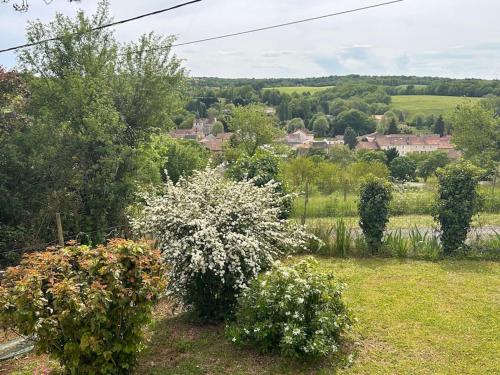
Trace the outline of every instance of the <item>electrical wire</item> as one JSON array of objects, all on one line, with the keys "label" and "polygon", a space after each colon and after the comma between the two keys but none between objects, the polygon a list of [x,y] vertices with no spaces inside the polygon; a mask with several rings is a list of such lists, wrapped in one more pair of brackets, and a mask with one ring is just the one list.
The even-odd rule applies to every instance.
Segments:
[{"label": "electrical wire", "polygon": [[221,35],[212,37],[174,44],[173,43],[172,47],[176,47],[200,43],[210,41],[226,38],[247,34],[268,30],[303,23],[326,18],[352,13],[375,8],[389,5],[402,2],[405,0],[395,0],[393,1],[385,2],[348,10],[314,17],[293,21],[275,25],[252,29],[244,31]]},{"label": "electrical wire", "polygon": [[[79,32],[66,35],[69,36],[82,35],[114,26],[123,24],[147,17],[155,15],[180,8],[186,6],[203,1],[201,0],[191,0],[191,1],[176,5],[171,7],[140,15],[126,19],[102,25],[83,32]],[[0,50],[0,53],[2,53],[32,47],[40,44],[58,40],[62,39],[62,37],[54,37],[34,42],[11,47]]]}]

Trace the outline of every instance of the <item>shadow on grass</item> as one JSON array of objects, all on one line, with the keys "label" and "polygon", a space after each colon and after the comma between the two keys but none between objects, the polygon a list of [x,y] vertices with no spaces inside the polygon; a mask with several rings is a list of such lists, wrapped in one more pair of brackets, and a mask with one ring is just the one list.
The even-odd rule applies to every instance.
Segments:
[{"label": "shadow on grass", "polygon": [[260,354],[250,348],[243,348],[235,346],[224,337],[224,325],[201,325],[193,323],[186,314],[175,317],[164,317],[158,320],[153,324],[151,337],[146,350],[140,356],[136,374],[176,375],[195,374],[237,374],[242,375],[253,374],[335,374],[337,369],[346,364],[347,345],[352,349],[352,343],[347,343],[344,352],[336,358],[330,358],[320,363],[313,363],[290,359],[285,359],[276,355],[268,355]]}]

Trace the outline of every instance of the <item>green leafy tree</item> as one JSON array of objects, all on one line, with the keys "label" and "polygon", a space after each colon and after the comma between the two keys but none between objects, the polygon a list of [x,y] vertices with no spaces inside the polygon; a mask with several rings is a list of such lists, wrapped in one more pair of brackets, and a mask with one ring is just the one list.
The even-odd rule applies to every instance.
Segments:
[{"label": "green leafy tree", "polygon": [[350,148],[349,149],[353,150],[356,146],[358,142],[357,139],[357,134],[351,127],[347,127],[344,133],[344,144],[348,146]]},{"label": "green leafy tree", "polygon": [[193,128],[194,123],[195,119],[196,119],[194,115],[189,115],[180,123],[179,128],[180,129],[189,129]]},{"label": "green leafy tree", "polygon": [[111,21],[107,2],[100,2],[96,14],[90,18],[80,11],[74,20],[60,14],[48,25],[36,21],[27,28],[27,41],[34,43],[46,38],[59,37],[53,42],[40,44],[19,53],[19,64],[25,70],[31,97],[26,112],[34,119],[30,127],[9,137],[9,153],[12,157],[8,164],[15,166],[26,178],[7,194],[19,197],[24,203],[25,214],[17,219],[27,227],[36,242],[46,242],[55,239],[54,226],[49,223],[56,211],[62,213],[64,229],[69,233],[91,232],[92,241],[103,241],[107,228],[125,223],[127,219],[125,209],[132,202],[137,184],[151,181],[143,172],[141,152],[154,134],[167,131],[173,124],[171,119],[182,92],[184,74],[179,62],[170,52],[172,39],[146,35],[137,43],[119,47],[111,29],[100,29],[91,33],[86,32]]},{"label": "green leafy tree", "polygon": [[287,131],[288,133],[292,133],[300,129],[305,129],[305,125],[303,120],[300,118],[295,118],[291,120],[290,120],[287,125]]},{"label": "green leafy tree", "polygon": [[274,118],[266,115],[261,106],[254,105],[235,108],[230,124],[230,128],[234,133],[232,140],[233,145],[240,148],[251,157],[260,146],[272,143],[281,133],[277,127]]},{"label": "green leafy tree", "polygon": [[353,109],[341,112],[336,118],[335,121],[335,134],[344,134],[346,128],[350,127],[356,132],[361,135],[373,132],[375,130],[376,126],[375,122],[366,114],[358,110]]},{"label": "green leafy tree", "polygon": [[468,162],[457,164],[451,164],[444,168],[438,171],[438,177],[439,183],[437,204],[435,218],[440,223],[441,229],[441,241],[445,255],[449,255],[453,254],[464,245],[471,224],[472,216],[477,212],[479,204],[479,196],[477,190],[478,180],[482,172],[476,167]]},{"label": "green leafy tree", "polygon": [[221,133],[224,133],[224,126],[222,122],[218,121],[214,124],[214,125],[212,129],[212,134],[215,136]]},{"label": "green leafy tree", "polygon": [[355,160],[355,155],[353,151],[348,148],[350,147],[343,145],[338,145],[333,147],[328,150],[328,160],[332,161],[333,163],[337,163],[341,165],[347,165]]},{"label": "green leafy tree", "polygon": [[[428,153],[423,153],[418,155],[419,157],[416,162],[417,166],[417,176],[423,178],[425,182],[430,176],[434,175],[439,168],[442,168],[449,164],[450,160],[445,152],[439,151]],[[413,156],[411,153],[409,157]]]},{"label": "green leafy tree", "polygon": [[359,224],[362,230],[369,249],[372,253],[376,253],[381,248],[383,234],[386,226],[389,220],[389,206],[391,199],[391,193],[390,188],[387,183],[380,179],[372,178],[363,183],[360,190],[360,199],[358,208],[360,219]]},{"label": "green leafy tree", "polygon": [[477,103],[469,103],[458,106],[451,118],[453,128],[452,135],[452,141],[458,149],[464,152],[465,157],[473,160],[479,163],[489,160],[500,161],[500,150],[499,146],[500,140],[500,124],[492,111]]},{"label": "green leafy tree", "polygon": [[[264,150],[259,150],[251,157],[245,154],[241,155],[237,160],[228,167],[226,174],[228,177],[236,181],[252,181],[257,187],[262,187],[271,182],[275,183],[275,192],[283,196],[287,196],[288,190],[283,175],[282,167],[280,159],[270,151]],[[285,199],[281,200],[281,209],[280,218],[288,218],[292,208],[292,200],[290,196],[290,199]]]},{"label": "green leafy tree", "polygon": [[386,164],[390,165],[390,164],[395,158],[399,156],[399,153],[396,148],[390,148],[386,150],[384,150],[384,152],[386,156]]},{"label": "green leafy tree", "polygon": [[387,158],[386,154],[382,151],[374,150],[358,150],[356,154],[357,154],[357,159],[360,161],[368,162],[368,163],[377,161],[383,163],[383,164],[387,164]]},{"label": "green leafy tree", "polygon": [[398,125],[395,118],[391,118],[386,131],[385,134],[399,134],[400,131],[399,130]]},{"label": "green leafy tree", "polygon": [[303,211],[301,217],[301,222],[304,226],[307,215],[307,206],[309,202],[309,198],[312,192],[317,175],[317,166],[310,158],[304,157],[299,157],[292,160],[285,165],[284,171],[286,178],[290,185],[292,187],[299,191],[302,191],[304,195],[304,200]]},{"label": "green leafy tree", "polygon": [[325,115],[319,116],[314,120],[313,125],[313,130],[316,136],[323,137],[327,136],[327,135],[329,131],[329,122]]},{"label": "green leafy tree", "polygon": [[493,182],[493,190],[495,187],[500,165],[500,119],[496,117],[493,110],[479,103],[475,103],[469,102],[458,107],[451,117],[452,127],[452,141],[458,149],[464,152],[464,156],[469,159],[477,165],[488,170]]},{"label": "green leafy tree", "polygon": [[171,179],[174,184],[178,182],[180,178],[190,176],[194,171],[203,169],[207,166],[209,158],[209,152],[197,142],[193,140],[171,140],[167,146],[166,161],[164,165],[165,177]]},{"label": "green leafy tree", "polygon": [[413,160],[408,157],[404,156],[397,156],[390,164],[390,168],[391,176],[395,179],[401,182],[405,182],[414,181],[416,177],[416,164]]}]

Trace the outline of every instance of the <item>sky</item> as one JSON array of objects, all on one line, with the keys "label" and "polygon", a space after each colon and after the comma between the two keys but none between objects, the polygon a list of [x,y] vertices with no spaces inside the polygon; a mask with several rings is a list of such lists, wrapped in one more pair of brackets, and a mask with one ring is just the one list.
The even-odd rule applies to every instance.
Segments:
[{"label": "sky", "polygon": [[[371,75],[405,75],[500,79],[500,23],[497,18],[500,13],[500,0],[407,0],[392,5],[257,33],[220,40],[175,48],[176,55],[182,59],[191,76],[214,76],[230,78],[249,77],[259,78],[302,77],[354,74]],[[204,0],[186,7],[116,27],[116,38],[123,42],[136,40],[140,35],[152,31],[165,35],[176,35],[179,43],[317,16],[375,4],[385,0]],[[45,0],[28,0],[31,8],[25,13],[16,13],[10,4],[4,4],[0,1],[0,49],[23,43],[28,21],[38,19],[48,23],[58,11],[72,17],[78,8],[93,13],[99,0],[82,0],[78,3],[70,3],[65,0],[54,0],[47,5]],[[182,3],[186,0],[109,0],[115,21]],[[10,52],[0,54],[0,64],[8,68],[16,67],[16,54]]]}]

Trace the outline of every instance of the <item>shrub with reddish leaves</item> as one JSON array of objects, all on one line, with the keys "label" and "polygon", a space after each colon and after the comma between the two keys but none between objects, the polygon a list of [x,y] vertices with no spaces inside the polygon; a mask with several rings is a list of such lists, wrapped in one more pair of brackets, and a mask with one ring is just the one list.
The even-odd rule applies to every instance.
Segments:
[{"label": "shrub with reddish leaves", "polygon": [[143,344],[143,326],[149,321],[153,305],[166,288],[166,280],[159,252],[147,244],[123,240],[113,240],[108,245],[91,248],[84,246],[73,246],[62,249],[26,255],[20,265],[8,269],[0,285],[0,324],[16,328],[19,332],[36,338],[36,349],[41,353],[48,353],[58,360],[68,374],[129,374],[136,361],[136,356]]}]

